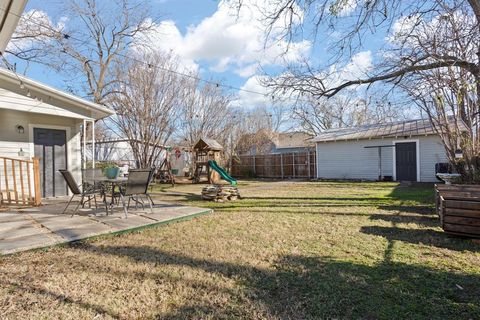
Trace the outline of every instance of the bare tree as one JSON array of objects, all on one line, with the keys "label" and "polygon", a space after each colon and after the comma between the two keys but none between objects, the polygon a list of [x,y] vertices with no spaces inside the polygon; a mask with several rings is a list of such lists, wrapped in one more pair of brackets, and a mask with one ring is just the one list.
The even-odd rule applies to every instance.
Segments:
[{"label": "bare tree", "polygon": [[316,135],[327,129],[336,128],[348,127],[394,120],[402,117],[400,111],[392,107],[391,103],[387,101],[377,100],[373,101],[372,97],[363,98],[359,98],[356,92],[347,91],[347,94],[338,95],[329,99],[325,98],[315,99],[308,101],[296,103],[292,113],[293,117],[304,131],[313,135]]},{"label": "bare tree", "polygon": [[231,97],[227,94],[217,85],[210,83],[203,84],[199,81],[197,76],[192,74],[192,78],[185,82],[185,87],[179,93],[182,97],[182,106],[178,136],[182,140],[186,142],[188,146],[192,147],[199,138],[211,138],[216,140],[223,145],[226,146],[229,140],[229,131],[235,121],[235,117],[230,111],[230,105]]},{"label": "bare tree", "polygon": [[128,139],[136,161],[140,167],[144,168],[152,166],[161,154],[162,148],[168,141],[175,129],[175,123],[183,102],[179,94],[185,85],[185,78],[180,76],[176,73],[163,71],[164,70],[175,70],[178,66],[176,59],[170,55],[154,54],[150,52],[140,58],[144,61],[149,61],[148,65],[137,61],[130,62],[118,67],[117,76],[120,81],[115,88],[116,93],[109,98],[108,102],[115,110],[117,114],[112,120],[114,124],[112,128]]},{"label": "bare tree", "polygon": [[120,57],[129,48],[137,34],[150,30],[153,24],[152,20],[147,18],[150,13],[147,1],[124,0],[111,1],[85,0],[68,0],[64,7],[65,19],[55,25],[43,11],[30,11],[25,13],[20,20],[17,30],[13,36],[8,52],[22,59],[47,65],[59,72],[66,74],[76,82],[80,79],[85,81],[83,91],[97,103],[103,104],[115,85],[116,79],[113,75],[114,65],[119,60],[123,63],[124,59]]}]

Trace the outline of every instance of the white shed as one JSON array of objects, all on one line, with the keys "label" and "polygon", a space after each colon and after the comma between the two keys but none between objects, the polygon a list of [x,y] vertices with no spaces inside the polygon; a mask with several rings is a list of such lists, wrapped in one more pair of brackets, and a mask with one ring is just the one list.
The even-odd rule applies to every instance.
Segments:
[{"label": "white shed", "polygon": [[404,121],[378,124],[347,128],[326,130],[312,140],[316,143],[317,165],[317,177],[329,179],[358,179],[367,180],[390,179],[397,181],[436,182],[435,164],[448,162],[445,150],[441,140],[427,118]]}]

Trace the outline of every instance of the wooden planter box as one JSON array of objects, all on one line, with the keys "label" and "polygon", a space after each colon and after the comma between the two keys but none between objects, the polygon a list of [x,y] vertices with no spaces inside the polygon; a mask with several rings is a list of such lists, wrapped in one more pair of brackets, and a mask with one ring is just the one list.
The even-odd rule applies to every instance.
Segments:
[{"label": "wooden planter box", "polygon": [[446,185],[440,184],[435,186],[436,200],[436,209],[441,221],[441,226],[446,233],[469,237],[480,238],[480,185]]}]

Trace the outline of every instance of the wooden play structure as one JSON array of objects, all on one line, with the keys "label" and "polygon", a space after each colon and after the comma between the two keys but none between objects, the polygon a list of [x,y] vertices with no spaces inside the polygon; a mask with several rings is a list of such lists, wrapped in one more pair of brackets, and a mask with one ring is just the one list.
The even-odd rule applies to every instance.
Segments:
[{"label": "wooden play structure", "polygon": [[158,183],[171,183],[173,187],[174,185],[175,187],[175,177],[172,171],[172,165],[171,167],[170,157],[172,149],[171,148],[167,148],[166,150],[166,154],[165,158],[161,164],[158,168],[155,173],[155,182]]},{"label": "wooden play structure", "polygon": [[219,174],[214,170],[212,170],[209,164],[209,161],[214,161],[216,162],[220,160],[223,147],[215,140],[206,138],[202,138],[197,141],[193,148],[194,154],[194,164],[193,183],[200,183],[202,178],[202,177],[206,177],[208,183],[214,183],[220,180]]}]

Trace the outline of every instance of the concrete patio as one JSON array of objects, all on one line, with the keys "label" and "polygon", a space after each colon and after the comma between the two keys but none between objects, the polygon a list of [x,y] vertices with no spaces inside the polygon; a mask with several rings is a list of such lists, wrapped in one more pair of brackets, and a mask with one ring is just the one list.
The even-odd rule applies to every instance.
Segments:
[{"label": "concrete patio", "polygon": [[[83,239],[104,234],[115,233],[138,228],[180,220],[212,212],[210,209],[177,205],[158,201],[154,199],[155,204],[153,214],[148,207],[136,209],[132,207],[126,220],[121,207],[114,208],[113,214],[106,215],[104,208],[100,207],[97,211],[93,208],[80,209],[75,216],[71,217],[71,211],[61,214],[66,204],[66,198],[44,201],[48,203],[40,207],[11,209],[0,213],[0,254],[8,254],[37,248],[41,248]],[[72,203],[72,211],[74,207]]]}]

